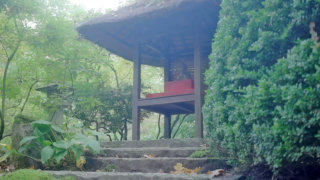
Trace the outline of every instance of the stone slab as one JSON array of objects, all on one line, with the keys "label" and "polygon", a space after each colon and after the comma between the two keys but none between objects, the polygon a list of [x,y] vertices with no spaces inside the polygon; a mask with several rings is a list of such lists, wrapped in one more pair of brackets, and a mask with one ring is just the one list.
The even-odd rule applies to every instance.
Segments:
[{"label": "stone slab", "polygon": [[78,180],[132,180],[211,180],[209,179],[218,180],[236,180],[240,178],[240,176],[238,175],[225,175],[227,176],[213,178],[209,175],[197,175],[199,174],[191,175],[175,175],[164,173],[118,173],[96,172],[92,172],[72,171],[45,171],[47,172],[55,176],[55,177],[74,176]]},{"label": "stone slab", "polygon": [[156,157],[188,157],[193,153],[198,150],[202,150],[201,149],[200,147],[184,147],[178,148],[158,147],[149,147],[147,148],[104,148],[103,147],[102,152],[99,156],[104,157],[110,157],[131,158],[142,158],[146,156],[144,155],[153,155]]},{"label": "stone slab", "polygon": [[227,167],[225,161],[217,159],[199,158],[177,158],[169,157],[171,158],[166,157],[154,158],[111,158],[105,157],[91,158],[89,157],[85,166],[85,169],[92,171],[98,170],[102,170],[109,166],[114,167],[116,172],[135,172],[152,173],[156,173],[160,172],[169,173],[174,170],[174,166],[178,163],[181,163],[185,167],[190,169],[194,169],[198,167],[201,167],[200,173],[206,173],[213,170],[218,169],[226,169]]},{"label": "stone slab", "polygon": [[132,148],[151,147],[170,147],[174,148],[179,147],[199,147],[206,144],[206,142],[204,139],[198,138],[191,138],[187,139],[162,139],[158,140],[138,141],[118,141],[106,142],[102,142],[101,145],[102,147],[111,148]]}]

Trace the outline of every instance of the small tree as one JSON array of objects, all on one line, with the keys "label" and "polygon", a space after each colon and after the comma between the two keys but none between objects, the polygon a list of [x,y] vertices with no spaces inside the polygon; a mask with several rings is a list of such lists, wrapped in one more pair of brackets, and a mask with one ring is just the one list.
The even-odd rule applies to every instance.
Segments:
[{"label": "small tree", "polygon": [[131,121],[131,86],[127,86],[119,89],[114,89],[98,84],[91,83],[89,84],[80,84],[81,89],[76,88],[75,93],[75,106],[72,111],[74,116],[82,121],[83,121],[85,127],[92,128],[98,131],[104,132],[108,136],[110,140],[118,138],[116,134],[120,134],[120,140],[127,140],[128,125]]}]

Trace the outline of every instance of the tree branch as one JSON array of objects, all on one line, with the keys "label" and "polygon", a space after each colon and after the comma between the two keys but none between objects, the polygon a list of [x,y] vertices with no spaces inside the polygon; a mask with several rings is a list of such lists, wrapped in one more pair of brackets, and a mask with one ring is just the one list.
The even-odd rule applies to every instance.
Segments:
[{"label": "tree branch", "polygon": [[25,107],[25,106],[27,103],[29,99],[31,92],[33,88],[38,82],[39,81],[35,81],[29,88],[27,96],[20,111],[21,115],[23,111]]},{"label": "tree branch", "polygon": [[156,139],[160,139],[159,138],[161,131],[160,121],[161,119],[161,114],[159,114],[158,117],[158,130],[157,134]]},{"label": "tree branch", "polygon": [[180,114],[176,116],[175,119],[175,120],[172,125],[171,129],[173,129],[178,121],[179,121],[180,117]]},{"label": "tree branch", "polygon": [[186,115],[184,115],[181,121],[174,134],[172,138],[176,138],[175,137],[177,134],[179,130],[185,119],[188,115],[187,113]]},{"label": "tree branch", "polygon": [[12,135],[12,133],[5,135],[1,138],[3,139]]}]

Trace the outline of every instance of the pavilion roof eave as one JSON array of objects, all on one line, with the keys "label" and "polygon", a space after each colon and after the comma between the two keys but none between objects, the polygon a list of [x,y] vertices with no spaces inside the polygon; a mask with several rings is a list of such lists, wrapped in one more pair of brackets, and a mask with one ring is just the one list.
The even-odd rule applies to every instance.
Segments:
[{"label": "pavilion roof eave", "polygon": [[180,7],[182,4],[189,3],[194,3],[198,4],[202,2],[206,2],[211,1],[213,5],[217,6],[218,8],[219,4],[220,3],[216,0],[163,0],[157,1],[143,0],[139,0],[139,1],[135,3],[128,6],[125,6],[115,11],[111,11],[111,12],[101,16],[93,18],[90,20],[81,24],[79,27],[84,26],[89,26],[104,23],[108,23],[125,21],[129,19],[133,19],[139,17],[148,16],[159,15],[159,14],[164,12],[165,11],[171,11],[175,9]]},{"label": "pavilion roof eave", "polygon": [[[135,56],[136,55],[135,48],[131,46],[124,43],[124,42],[120,41],[113,37],[102,32],[98,29],[93,33],[88,33],[84,38],[96,44],[101,47],[105,48],[106,49],[112,53],[121,57],[128,60],[132,61],[132,60]],[[162,62],[163,58],[156,58],[146,54],[141,54],[141,58],[142,64],[145,64],[153,66],[159,67],[163,66]],[[159,61],[154,61],[157,60]]]},{"label": "pavilion roof eave", "polygon": [[[141,54],[141,63],[154,66],[163,66],[165,61],[168,57],[178,57],[186,52],[192,52],[194,36],[198,31],[204,35],[206,39],[211,39],[217,23],[218,19],[219,4],[214,0],[164,0],[159,3],[153,4],[149,1],[143,0],[142,3],[132,5],[93,19],[79,26],[77,29],[83,38],[89,40],[115,54],[131,61],[136,54],[135,50],[137,41],[144,43]],[[207,47],[207,51],[211,50],[210,43],[206,42]]]}]

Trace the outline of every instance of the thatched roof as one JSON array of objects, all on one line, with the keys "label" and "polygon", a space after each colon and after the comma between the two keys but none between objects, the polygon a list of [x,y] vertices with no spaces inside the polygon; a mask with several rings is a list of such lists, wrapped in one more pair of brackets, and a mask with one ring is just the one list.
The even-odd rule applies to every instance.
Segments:
[{"label": "thatched roof", "polygon": [[81,25],[77,30],[83,37],[126,59],[131,60],[135,57],[138,42],[142,43],[141,48],[142,52],[141,56],[143,64],[158,66],[162,66],[165,59],[176,60],[180,58],[187,58],[193,56],[193,46],[195,38],[201,38],[204,47],[207,53],[211,50],[210,43],[217,24],[218,19],[219,3],[215,0],[144,0],[93,19]]}]

